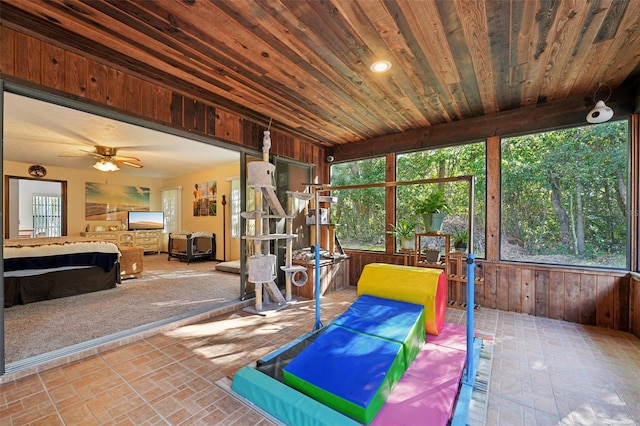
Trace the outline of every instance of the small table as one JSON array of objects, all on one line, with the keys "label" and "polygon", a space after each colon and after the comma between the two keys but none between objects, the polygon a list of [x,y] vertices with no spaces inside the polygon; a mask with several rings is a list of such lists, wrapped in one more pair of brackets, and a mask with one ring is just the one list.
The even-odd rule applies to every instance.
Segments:
[{"label": "small table", "polygon": [[122,254],[120,261],[120,275],[121,279],[136,278],[140,278],[143,271],[143,263],[144,249],[141,247],[130,246],[132,247],[119,247]]}]

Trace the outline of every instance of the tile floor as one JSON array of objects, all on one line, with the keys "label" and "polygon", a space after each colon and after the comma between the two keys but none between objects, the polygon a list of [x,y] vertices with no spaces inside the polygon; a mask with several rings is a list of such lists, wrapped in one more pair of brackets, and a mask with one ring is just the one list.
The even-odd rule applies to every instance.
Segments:
[{"label": "tile floor", "polygon": [[[269,425],[274,423],[237,400],[215,384],[218,380],[232,376],[235,371],[312,329],[314,321],[314,303],[302,302],[268,317],[252,316],[239,311],[221,315],[210,320],[184,326],[79,360],[0,385],[0,425],[181,425]],[[476,330],[494,349],[487,418],[487,425],[563,424],[569,425],[640,424],[640,339],[626,333],[483,308],[476,314]],[[356,297],[355,290],[351,289],[334,293],[322,299],[322,320],[326,321],[343,312]],[[464,324],[466,319],[463,311],[448,308],[447,321]]]}]

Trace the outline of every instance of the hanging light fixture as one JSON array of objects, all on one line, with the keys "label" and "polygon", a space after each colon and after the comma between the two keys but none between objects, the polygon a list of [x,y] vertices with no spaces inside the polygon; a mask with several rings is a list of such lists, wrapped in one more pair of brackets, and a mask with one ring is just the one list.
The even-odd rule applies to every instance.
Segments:
[{"label": "hanging light fixture", "polygon": [[612,91],[609,85],[603,83],[599,83],[598,87],[594,93],[594,103],[596,100],[596,96],[598,92],[602,86],[606,86],[609,90],[608,95],[605,100],[598,100],[596,103],[594,108],[588,113],[586,118],[587,122],[592,123],[603,123],[609,120],[613,117],[614,112],[610,107],[605,104],[609,99],[611,95]]},{"label": "hanging light fixture", "polygon": [[96,169],[104,172],[117,171],[119,170],[119,168],[113,161],[109,160],[99,160],[92,166]]}]

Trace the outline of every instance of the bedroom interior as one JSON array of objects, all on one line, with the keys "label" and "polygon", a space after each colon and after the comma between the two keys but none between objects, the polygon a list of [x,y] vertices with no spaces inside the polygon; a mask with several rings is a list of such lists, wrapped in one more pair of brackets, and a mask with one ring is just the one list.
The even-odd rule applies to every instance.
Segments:
[{"label": "bedroom interior", "polygon": [[[218,191],[230,197],[230,178],[239,176],[239,153],[155,131],[94,114],[15,94],[5,94],[4,105],[5,115],[3,161],[6,186],[5,195],[10,202],[5,204],[5,234],[15,240],[5,240],[5,258],[9,255],[6,246],[9,241],[18,246],[24,245],[30,237],[35,237],[32,200],[34,196],[44,194],[61,198],[64,216],[54,223],[61,227],[57,229],[40,228],[49,235],[75,235],[104,240],[105,236],[116,235],[124,256],[135,255],[125,250],[142,246],[144,253],[137,271],[123,271],[122,284],[132,283],[138,278],[155,280],[156,285],[179,285],[187,278],[174,274],[160,283],[157,275],[168,266],[178,271],[184,266],[167,260],[168,246],[168,234],[162,234],[162,241],[132,241],[121,227],[126,224],[135,233],[145,235],[136,221],[143,220],[126,216],[113,220],[96,220],[85,217],[85,182],[101,182],[117,190],[125,183],[148,187],[150,191],[150,209],[160,209],[160,189],[166,187],[192,188],[195,182],[216,180]],[[192,266],[215,273],[215,260],[238,259],[239,243],[237,237],[232,239],[228,223],[222,224],[222,214],[206,217],[194,217],[188,189],[183,196],[183,229],[208,230],[213,239],[227,237],[223,255],[222,242],[216,248],[215,242],[202,251],[209,253],[207,266],[195,262]],[[119,171],[103,172],[91,167],[97,158],[85,152],[95,143],[125,146],[119,153],[130,152],[145,159],[143,168],[121,167]],[[18,341],[8,339],[6,344],[8,371],[19,368],[20,364],[11,365],[27,356],[40,355],[50,345],[42,345],[37,354],[16,346]],[[20,302],[15,282],[20,278],[10,278],[5,274],[5,287],[13,289],[8,294],[5,289],[5,308]],[[32,317],[20,327],[22,339],[41,340]],[[32,164],[45,164],[44,175],[36,177],[26,176],[24,172]],[[109,271],[110,284],[94,283],[93,289],[116,288],[115,271]],[[16,305],[14,310],[8,309],[4,315],[8,326],[22,308]],[[238,299],[240,283],[236,278],[235,286],[224,301]],[[70,327],[59,327],[61,342],[70,341],[78,343],[74,337],[64,338]],[[178,296],[170,294],[164,304],[170,305]],[[50,239],[36,238],[33,243],[40,244]],[[184,308],[195,307],[195,303],[185,303]],[[54,292],[46,298],[63,296]],[[87,292],[74,287],[73,293]],[[25,297],[24,303],[37,299]],[[162,318],[170,317],[169,310]],[[76,323],[87,323],[87,318]],[[201,299],[209,300],[203,293]],[[157,320],[150,316],[148,322]],[[216,297],[216,304],[223,303]],[[107,293],[100,296],[108,299]]]},{"label": "bedroom interior", "polygon": [[[3,312],[63,302],[84,301],[141,286],[144,294],[153,293],[154,263],[211,275],[219,259],[231,260],[245,249],[220,211],[220,194],[230,200],[234,183],[252,157],[259,155],[263,131],[271,130],[274,157],[311,167],[310,182],[327,184],[341,167],[365,185],[368,175],[355,165],[375,160],[381,203],[358,204],[354,223],[380,229],[373,246],[343,247],[350,261],[341,279],[348,287],[321,299],[329,322],[354,302],[361,273],[371,262],[402,266],[413,257],[399,251],[390,231],[406,211],[395,184],[403,179],[400,162],[423,166],[416,157],[480,146],[482,181],[476,199],[483,253],[475,258],[482,277],[465,287],[478,303],[476,336],[496,349],[485,357],[494,370],[484,379],[485,391],[477,424],[604,424],[616,419],[638,424],[637,383],[628,375],[637,367],[640,332],[640,147],[640,1],[612,0],[582,2],[545,0],[251,1],[216,2],[171,0],[114,2],[5,0],[0,3],[0,80],[3,131],[37,132],[13,147],[5,142],[3,157],[4,208],[13,207],[8,177],[66,183],[62,192],[68,235],[109,234],[135,246],[136,237],[122,218],[88,220],[86,196],[90,184],[149,189],[149,210],[162,211],[161,191],[182,188],[182,231],[215,234],[217,261],[172,258],[167,234],[163,234],[159,253],[142,255],[142,273],[112,289],[6,308]],[[84,347],[82,360],[67,352],[51,370],[31,365],[16,374],[0,376],[0,390],[13,422],[71,423],[89,419],[102,423],[214,423],[279,424],[267,415],[234,400],[221,390],[241,367],[287,345],[316,325],[306,300],[276,319],[245,317],[236,310],[158,334],[144,336],[96,354]],[[618,175],[604,178],[607,204],[611,228],[591,227],[594,241],[616,243],[600,253],[579,245],[580,231],[572,233],[572,215],[560,217],[552,173],[538,204],[546,209],[541,221],[546,227],[558,215],[558,238],[575,258],[598,254],[599,264],[552,262],[522,251],[519,259],[504,254],[505,243],[526,241],[507,226],[527,227],[522,209],[505,216],[512,205],[506,191],[536,197],[528,184],[505,173],[512,139],[536,138],[544,132],[608,128],[608,123],[627,128],[624,136],[611,137],[623,149],[608,152],[609,140],[585,145],[621,161]],[[67,109],[63,114],[24,108],[25,122],[12,118],[15,96]],[[183,301],[180,294],[170,293],[150,304],[168,309],[210,303],[199,294]],[[5,237],[22,234],[15,215],[3,209]],[[571,214],[586,200],[577,189],[560,204]],[[141,131],[161,131],[151,137],[123,133],[108,120],[125,123]],[[445,307],[447,323],[464,324],[468,320],[458,307]],[[217,188],[217,205],[200,195],[203,186]],[[519,172],[535,164],[537,146],[529,141],[530,153]],[[444,165],[414,179],[447,176]],[[456,276],[447,282],[460,282],[465,253],[458,255]],[[70,119],[78,113],[100,116],[98,122]],[[378,74],[374,63],[381,59],[391,67]],[[226,163],[209,147],[234,156]],[[0,345],[3,361],[7,337],[2,329]],[[247,289],[241,275],[238,294],[244,298]],[[546,242],[541,233],[525,242]],[[174,168],[180,171],[167,178],[162,174]],[[588,170],[579,164],[568,173]],[[139,251],[127,260],[136,265]],[[566,150],[571,162],[577,151]]]},{"label": "bedroom interior", "polygon": [[174,261],[168,262],[165,254],[148,254],[144,259],[146,269],[140,278],[125,279],[116,287],[66,298],[60,298],[14,306],[10,309],[5,309],[6,342],[5,347],[9,371],[15,371],[35,363],[49,361],[80,348],[85,349],[92,346],[103,345],[123,337],[128,330],[162,326],[167,329],[165,322],[172,322],[190,315],[200,315],[204,312],[214,311],[230,304],[237,304],[240,294],[239,275],[216,271],[216,262],[205,261],[188,263]]}]

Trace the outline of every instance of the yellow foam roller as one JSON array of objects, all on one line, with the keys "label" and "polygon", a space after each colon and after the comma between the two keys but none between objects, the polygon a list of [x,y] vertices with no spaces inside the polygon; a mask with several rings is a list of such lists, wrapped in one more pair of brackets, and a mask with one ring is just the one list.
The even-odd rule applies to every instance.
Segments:
[{"label": "yellow foam roller", "polygon": [[446,278],[443,270],[437,269],[406,266],[378,263],[365,265],[357,285],[358,295],[368,295],[422,305],[425,309],[425,329],[428,334],[438,335],[442,329],[446,310]]}]

